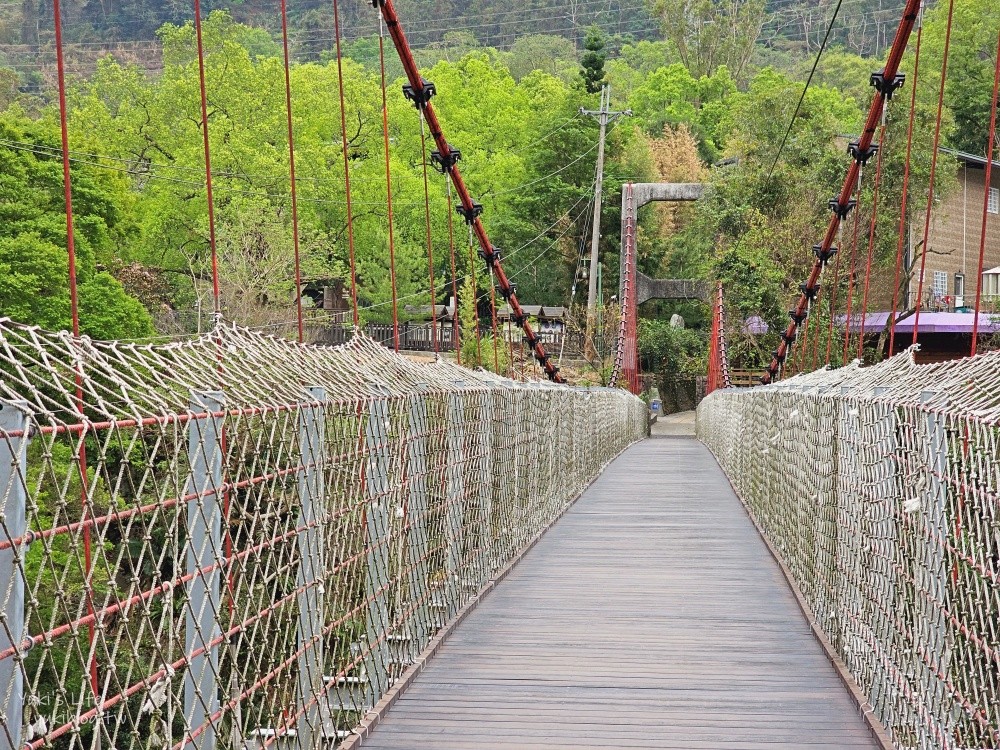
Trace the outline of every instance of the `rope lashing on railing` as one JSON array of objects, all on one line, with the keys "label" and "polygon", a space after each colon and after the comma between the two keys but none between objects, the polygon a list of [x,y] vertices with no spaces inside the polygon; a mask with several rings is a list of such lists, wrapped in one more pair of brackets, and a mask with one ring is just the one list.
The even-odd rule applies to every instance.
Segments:
[{"label": "rope lashing on railing", "polygon": [[881,71],[872,74],[871,81],[875,91],[863,129],[857,142],[851,145],[854,157],[839,194],[830,201],[832,216],[822,241],[816,248],[816,258],[794,309],[795,314],[784,331],[779,346],[761,379],[766,384],[777,378],[783,364],[794,342],[799,325],[796,318],[803,320],[808,316],[811,302],[817,296],[820,276],[832,254],[832,249],[841,223],[854,207],[853,193],[857,185],[862,165],[873,153],[872,144],[876,130],[882,118],[884,105],[896,89],[902,85],[904,78],[898,71],[901,60],[919,12],[920,0],[907,0],[895,37],[884,67]]},{"label": "rope lashing on railing", "polygon": [[470,225],[480,247],[480,255],[495,276],[500,294],[511,308],[512,318],[524,332],[526,341],[536,359],[542,366],[547,377],[554,382],[565,382],[528,321],[528,317],[517,299],[515,287],[503,269],[500,250],[492,245],[480,217],[484,207],[473,200],[459,169],[460,151],[451,146],[444,136],[431,99],[437,93],[434,84],[422,78],[392,0],[373,0],[373,6],[380,10],[408,80],[403,92],[419,110],[437,147],[436,159],[452,180],[460,205],[456,209]]},{"label": "rope lashing on railing", "polygon": [[[625,391],[520,383],[441,360],[419,365],[360,334],[342,347],[310,346],[221,323],[207,336],[164,345],[93,341],[0,320],[0,580],[0,742],[12,748],[174,748],[265,747],[294,732],[303,747],[344,738],[450,619],[625,447],[646,434],[646,406]],[[76,449],[88,445],[89,514],[75,504],[81,476]],[[81,542],[93,537],[93,557],[88,563]],[[87,411],[78,413],[77,380]]]},{"label": "rope lashing on railing", "polygon": [[808,606],[815,626],[822,631],[860,688],[864,701],[898,748],[1000,748],[1000,424],[996,395],[1000,386],[1000,351],[936,364],[916,365],[912,350],[867,368],[856,362],[837,369],[825,368],[760,388],[718,390],[700,402],[697,419],[699,437],[711,448],[762,532],[786,566]]}]

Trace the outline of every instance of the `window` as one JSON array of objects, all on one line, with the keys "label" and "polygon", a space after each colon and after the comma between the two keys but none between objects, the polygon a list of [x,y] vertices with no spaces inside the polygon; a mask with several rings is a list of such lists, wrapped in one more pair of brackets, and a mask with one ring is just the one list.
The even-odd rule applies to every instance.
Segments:
[{"label": "window", "polygon": [[988,212],[991,213],[996,214],[1000,213],[1000,188],[990,187],[988,197]]},{"label": "window", "polygon": [[938,271],[933,271],[933,283],[932,287],[935,298],[941,299],[947,295],[947,287],[948,275],[946,272]]},{"label": "window", "polygon": [[982,279],[982,294],[984,298],[991,299],[997,296],[1000,286],[1000,274],[994,268],[990,271],[984,272]]}]

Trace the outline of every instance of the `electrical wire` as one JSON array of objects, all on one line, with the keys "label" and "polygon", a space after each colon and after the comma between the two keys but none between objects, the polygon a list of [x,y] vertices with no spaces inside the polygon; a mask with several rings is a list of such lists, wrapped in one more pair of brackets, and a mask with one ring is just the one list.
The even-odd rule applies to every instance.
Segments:
[{"label": "electrical wire", "polygon": [[797,104],[768,173],[765,184],[769,184],[775,168],[782,153],[812,81],[840,10],[843,0],[838,1],[827,27],[825,35]]}]

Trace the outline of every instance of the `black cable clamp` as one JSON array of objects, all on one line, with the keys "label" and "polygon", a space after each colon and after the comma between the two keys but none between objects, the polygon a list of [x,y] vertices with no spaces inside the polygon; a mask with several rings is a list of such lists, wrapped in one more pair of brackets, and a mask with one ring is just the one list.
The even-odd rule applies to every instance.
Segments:
[{"label": "black cable clamp", "polygon": [[464,218],[467,224],[473,223],[475,219],[483,213],[483,207],[480,203],[473,201],[471,210],[460,204],[456,207],[456,211]]},{"label": "black cable clamp", "polygon": [[819,293],[821,287],[820,283],[810,288],[805,282],[799,285],[800,292],[810,301],[814,301]]},{"label": "black cable clamp", "polygon": [[516,314],[512,315],[512,320],[517,326],[522,327],[527,323],[528,317],[523,311],[520,315]]},{"label": "black cable clamp", "polygon": [[800,313],[794,309],[787,312],[791,320],[795,322],[797,326],[801,326],[808,316],[808,311],[806,310]]},{"label": "black cable clamp", "polygon": [[411,84],[405,84],[402,89],[405,98],[410,101],[419,109],[424,108],[430,100],[436,93],[436,86],[432,83],[421,77],[421,86],[418,92]]},{"label": "black cable clamp", "polygon": [[824,249],[823,244],[815,244],[813,247],[813,253],[824,266],[827,265],[831,258],[838,252],[838,248],[834,246]]},{"label": "black cable clamp", "polygon": [[531,336],[525,336],[524,341],[533,351],[538,343],[538,337],[533,335]]},{"label": "black cable clamp", "polygon": [[[770,377],[760,376],[761,377],[757,380],[762,385],[768,385],[770,382],[772,376]],[[770,370],[768,370],[768,375],[770,376]]]},{"label": "black cable clamp", "polygon": [[773,359],[779,366],[784,363],[787,353],[783,354],[777,350],[773,350],[772,355]]},{"label": "black cable clamp", "polygon": [[781,335],[781,339],[786,343],[786,349],[791,348],[797,339],[797,331],[790,334],[785,330]]},{"label": "black cable clamp", "polygon": [[489,250],[483,249],[479,250],[478,254],[483,261],[491,268],[495,266],[497,262],[501,260],[502,256],[501,250],[493,245]]},{"label": "black cable clamp", "polygon": [[897,73],[891,82],[885,80],[884,70],[872,73],[870,77],[870,85],[872,86],[887,99],[891,99],[894,92],[904,84],[905,80],[905,74],[901,73]]},{"label": "black cable clamp", "polygon": [[371,0],[372,7],[376,9],[380,9],[385,7],[385,0]]},{"label": "black cable clamp", "polygon": [[548,365],[550,358],[549,352],[545,352],[544,354],[540,355],[536,354],[535,356],[539,363],[540,363],[544,366]]},{"label": "black cable clamp", "polygon": [[449,152],[447,156],[443,156],[440,151],[435,150],[431,152],[431,163],[435,170],[442,174],[450,173],[456,164],[462,157],[461,150],[452,147],[449,143],[448,148]]},{"label": "black cable clamp", "polygon": [[849,199],[846,204],[841,204],[838,196],[830,199],[828,203],[830,210],[838,216],[842,220],[846,218],[850,212],[856,205],[856,199]]},{"label": "black cable clamp", "polygon": [[875,143],[871,143],[867,148],[862,150],[860,147],[860,141],[856,140],[849,143],[847,151],[859,164],[866,165],[869,160],[879,152],[879,144]]},{"label": "black cable clamp", "polygon": [[508,282],[508,287],[504,288],[502,285],[497,285],[497,292],[507,301],[509,301],[511,297],[516,295],[516,285],[512,282]]}]

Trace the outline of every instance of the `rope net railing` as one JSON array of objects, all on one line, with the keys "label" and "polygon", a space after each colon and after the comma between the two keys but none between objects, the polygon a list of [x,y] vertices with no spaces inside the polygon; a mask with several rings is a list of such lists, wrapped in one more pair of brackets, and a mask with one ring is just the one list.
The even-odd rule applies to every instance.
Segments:
[{"label": "rope net railing", "polygon": [[8,748],[165,748],[264,747],[292,740],[300,747],[332,746],[345,737],[448,621],[581,491],[617,453],[646,433],[645,406],[623,391],[516,382],[442,361],[421,364],[395,354],[360,334],[343,347],[314,347],[220,323],[210,335],[171,344],[103,343],[0,321],[0,581],[0,746]]},{"label": "rope net railing", "polygon": [[836,370],[824,369],[761,388],[716,390],[698,408],[698,435],[712,449],[765,536],[786,565],[811,610],[812,616],[860,687],[873,712],[899,748],[1000,748],[1000,423],[999,352],[939,364],[915,365],[913,351],[864,369],[856,363]]}]

